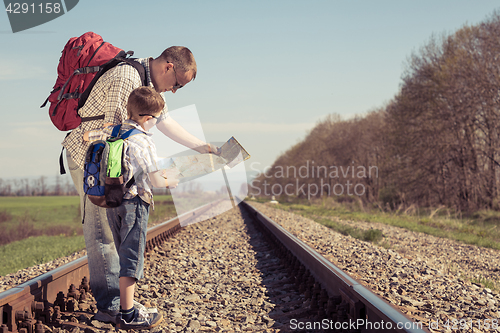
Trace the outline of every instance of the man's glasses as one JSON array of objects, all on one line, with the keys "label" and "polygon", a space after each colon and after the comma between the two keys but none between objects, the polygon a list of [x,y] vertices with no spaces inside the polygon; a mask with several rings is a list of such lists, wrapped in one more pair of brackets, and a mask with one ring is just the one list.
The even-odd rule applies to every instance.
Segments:
[{"label": "man's glasses", "polygon": [[[175,68],[175,64],[172,63],[174,66],[172,67],[174,71],[175,79],[176,77],[176,82],[174,86],[171,88],[177,90],[183,87],[183,85],[180,85],[178,82],[177,76],[176,73]],[[169,61],[168,63],[170,63]]]}]

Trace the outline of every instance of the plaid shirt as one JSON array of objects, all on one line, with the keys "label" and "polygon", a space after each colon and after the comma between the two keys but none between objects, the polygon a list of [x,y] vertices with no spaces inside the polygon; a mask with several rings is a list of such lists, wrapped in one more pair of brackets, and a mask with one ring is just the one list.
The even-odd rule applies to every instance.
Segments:
[{"label": "plaid shirt", "polygon": [[[124,199],[131,199],[138,195],[145,202],[149,204],[154,208],[152,189],[152,185],[147,173],[160,170],[158,163],[158,159],[155,146],[151,137],[152,133],[145,131],[141,126],[131,119],[124,121],[120,130],[120,135],[130,129],[135,128],[141,131],[144,135],[140,134],[131,136],[124,141],[123,152],[124,160],[123,158],[124,180],[125,185],[134,175],[135,182],[124,195]],[[98,140],[107,140],[111,135],[113,127],[111,126],[105,128],[89,131],[89,141],[92,142]]]},{"label": "plaid shirt", "polygon": [[[62,143],[78,166],[83,169],[85,156],[89,143],[83,140],[83,134],[88,131],[100,128],[102,128],[104,123],[120,124],[128,118],[126,106],[130,93],[136,88],[142,86],[140,76],[135,68],[125,63],[121,63],[107,72],[97,81],[90,94],[85,104],[78,112],[81,117],[89,117],[102,115],[104,112],[105,118],[93,121],[83,122],[68,135]],[[135,60],[145,66],[147,84],[154,88],[151,79],[149,62],[151,58],[143,58]],[[158,120],[158,122],[163,120],[168,117],[166,104]],[[163,93],[159,93],[164,97]]]}]

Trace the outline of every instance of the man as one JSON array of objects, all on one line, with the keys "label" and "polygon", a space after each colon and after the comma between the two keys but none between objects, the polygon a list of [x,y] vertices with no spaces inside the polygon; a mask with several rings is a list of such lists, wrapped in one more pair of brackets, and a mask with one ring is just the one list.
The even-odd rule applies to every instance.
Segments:
[{"label": "man", "polygon": [[[120,266],[112,235],[106,215],[106,209],[94,205],[86,198],[83,192],[83,169],[85,154],[89,144],[82,139],[85,132],[112,124],[119,124],[127,119],[127,101],[130,94],[134,89],[143,85],[138,72],[133,66],[123,63],[108,71],[97,81],[90,94],[86,103],[79,111],[81,117],[94,117],[104,114],[104,119],[83,122],[66,137],[62,144],[67,150],[67,160],[71,175],[80,197],[80,203],[90,276],[90,285],[97,304],[98,312],[95,317],[96,320],[116,323],[116,318],[120,307],[119,272]],[[145,69],[147,84],[152,87],[164,97],[163,93],[167,91],[175,92],[196,78],[197,68],[194,57],[188,48],[179,46],[173,46],[168,48],[157,58],[136,59]],[[208,153],[216,151],[217,147],[212,146],[195,137],[189,133],[167,114],[167,104],[157,119],[153,118],[145,124],[146,129],[156,126],[164,134],[175,141],[201,153]],[[136,302],[135,307],[142,306]]]}]

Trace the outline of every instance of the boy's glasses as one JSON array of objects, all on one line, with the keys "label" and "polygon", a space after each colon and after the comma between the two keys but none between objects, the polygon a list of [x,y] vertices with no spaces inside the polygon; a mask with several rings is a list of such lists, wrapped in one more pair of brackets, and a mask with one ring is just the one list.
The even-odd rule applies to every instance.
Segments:
[{"label": "boy's glasses", "polygon": [[154,116],[150,114],[140,114],[138,115],[142,117],[143,116],[150,116],[156,120],[157,121],[158,121],[158,117],[156,116]]}]

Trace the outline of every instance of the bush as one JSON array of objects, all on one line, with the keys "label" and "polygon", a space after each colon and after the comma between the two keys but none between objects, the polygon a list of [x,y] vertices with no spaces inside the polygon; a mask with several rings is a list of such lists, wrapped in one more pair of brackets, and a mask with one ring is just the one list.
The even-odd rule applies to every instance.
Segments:
[{"label": "bush", "polygon": [[384,236],[381,230],[377,229],[371,229],[365,231],[363,236],[363,240],[368,241],[373,243],[377,243],[382,240],[382,239]]},{"label": "bush", "polygon": [[401,203],[401,199],[394,186],[388,186],[390,187],[385,187],[380,189],[379,194],[379,200],[382,204],[383,207],[386,207],[388,205],[393,209],[394,209]]},{"label": "bush", "polygon": [[12,219],[12,215],[8,212],[5,209],[4,211],[0,211],[0,223],[10,221]]},{"label": "bush", "polygon": [[70,227],[63,225],[58,225],[50,226],[46,228],[42,229],[36,229],[33,223],[30,223],[23,219],[16,227],[5,230],[0,234],[0,245],[4,245],[27,238],[45,235],[48,236],[57,236],[61,235],[68,236],[83,235],[83,228]]}]

